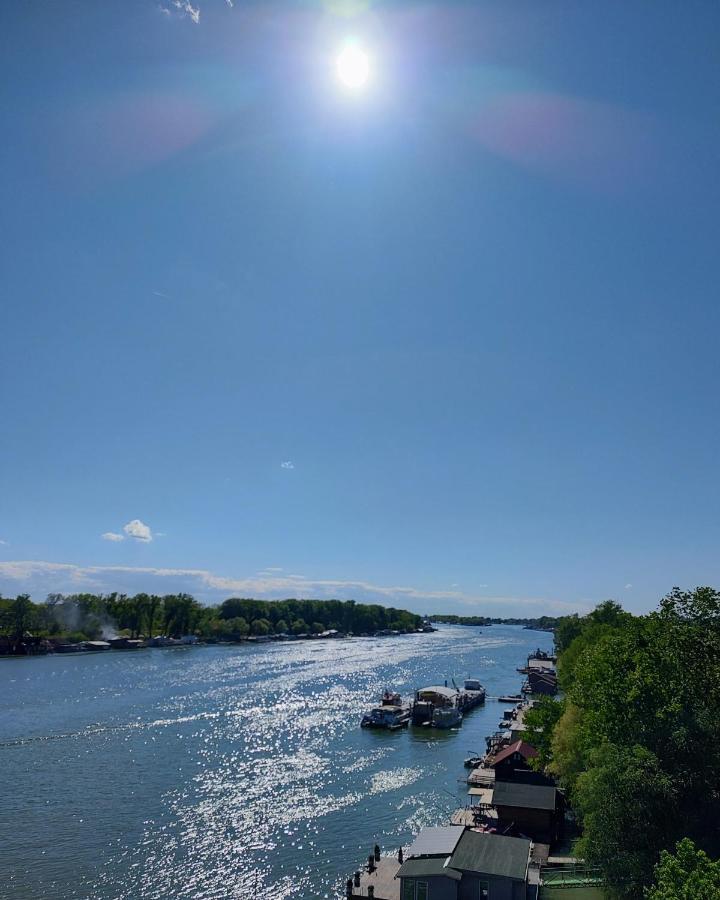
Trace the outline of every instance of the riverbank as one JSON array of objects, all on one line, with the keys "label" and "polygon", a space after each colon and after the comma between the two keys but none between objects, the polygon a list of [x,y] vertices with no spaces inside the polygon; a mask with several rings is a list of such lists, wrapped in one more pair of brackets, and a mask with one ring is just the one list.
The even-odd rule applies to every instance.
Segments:
[{"label": "riverbank", "polygon": [[147,648],[216,645],[236,646],[246,644],[281,643],[303,641],[346,640],[354,638],[375,638],[432,633],[438,629],[425,624],[422,628],[404,630],[384,629],[373,632],[356,635],[332,629],[315,634],[295,634],[251,635],[231,640],[215,639],[201,639],[196,635],[187,635],[177,638],[162,636],[135,639],[128,637],[119,637],[104,639],[70,642],[62,638],[35,638],[29,636],[18,643],[21,649],[15,653],[4,652],[0,643],[0,659],[28,656],[40,656],[57,653],[93,653],[112,650],[134,651]]}]

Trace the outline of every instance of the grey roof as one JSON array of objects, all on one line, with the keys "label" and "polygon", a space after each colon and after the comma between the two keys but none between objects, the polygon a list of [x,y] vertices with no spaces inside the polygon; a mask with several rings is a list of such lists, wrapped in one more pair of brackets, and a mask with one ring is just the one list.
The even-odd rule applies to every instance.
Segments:
[{"label": "grey roof", "polygon": [[446,857],[452,854],[463,832],[463,826],[438,826],[423,828],[418,835],[406,854],[407,858],[425,856],[441,856]]},{"label": "grey roof", "polygon": [[452,868],[445,867],[450,857],[425,857],[423,858],[414,858],[406,860],[397,872],[396,877],[401,877],[414,878],[432,876],[443,876],[458,881],[462,878],[461,873]]},{"label": "grey roof", "polygon": [[550,786],[513,782],[501,782],[495,781],[491,805],[555,811],[556,807],[556,787]]},{"label": "grey roof", "polygon": [[443,686],[432,686],[419,689],[418,693],[422,694],[425,693],[433,693],[450,698],[454,697],[459,693],[456,689]]},{"label": "grey roof", "polygon": [[526,876],[531,844],[529,840],[488,833],[484,833],[467,830],[463,835],[449,863],[453,868],[462,871],[468,871],[520,880],[524,880]]}]

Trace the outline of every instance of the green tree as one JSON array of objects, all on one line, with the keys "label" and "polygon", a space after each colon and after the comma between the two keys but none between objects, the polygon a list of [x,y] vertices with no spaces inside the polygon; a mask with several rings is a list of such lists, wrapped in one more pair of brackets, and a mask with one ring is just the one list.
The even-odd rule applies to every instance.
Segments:
[{"label": "green tree", "polygon": [[551,745],[555,726],[563,712],[563,703],[545,695],[530,709],[526,712],[523,721],[525,728],[522,738],[538,750],[538,757],[532,760],[532,766],[541,769],[545,769],[551,761],[552,755]]},{"label": "green tree", "polygon": [[293,621],[291,628],[293,634],[304,634],[308,633],[308,627],[306,623],[303,619],[299,618]]},{"label": "green tree", "polygon": [[288,631],[288,627],[287,622],[283,619],[279,619],[275,624],[275,629],[274,629],[277,634],[286,634]]},{"label": "green tree", "polygon": [[660,861],[655,868],[655,883],[646,893],[647,900],[718,900],[720,896],[720,862],[711,859],[687,837],[677,843],[675,853],[662,850]]},{"label": "green tree", "polygon": [[264,636],[270,634],[271,630],[271,623],[266,619],[260,618],[254,620],[251,624],[251,631],[253,635],[260,636]]},{"label": "green tree", "polygon": [[672,840],[674,818],[677,814],[677,789],[670,777],[662,771],[657,757],[644,748],[636,746],[629,750],[607,744],[595,751],[592,767],[579,776],[574,796],[574,805],[582,823],[583,833],[575,852],[590,863],[600,867],[609,885],[630,896],[639,896],[643,886],[650,882],[659,847],[667,846]]}]

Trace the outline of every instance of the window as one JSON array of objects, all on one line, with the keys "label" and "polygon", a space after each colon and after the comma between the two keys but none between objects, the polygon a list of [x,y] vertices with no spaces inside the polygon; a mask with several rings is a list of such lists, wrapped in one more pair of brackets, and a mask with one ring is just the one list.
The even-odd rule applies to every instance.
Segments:
[{"label": "window", "polygon": [[490,893],[489,890],[489,882],[485,881],[479,881],[479,900],[489,900]]},{"label": "window", "polygon": [[402,879],[402,900],[428,900],[429,894],[427,882],[420,881],[416,881],[412,879]]}]

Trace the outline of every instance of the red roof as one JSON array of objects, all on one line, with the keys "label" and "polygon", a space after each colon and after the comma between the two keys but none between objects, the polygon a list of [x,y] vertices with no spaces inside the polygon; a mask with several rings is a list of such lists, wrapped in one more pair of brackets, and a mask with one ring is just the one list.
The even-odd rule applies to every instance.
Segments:
[{"label": "red roof", "polygon": [[493,766],[511,757],[514,753],[518,753],[522,755],[525,760],[538,756],[538,751],[530,744],[522,740],[518,740],[501,751],[496,755],[492,764]]}]

